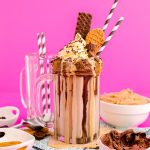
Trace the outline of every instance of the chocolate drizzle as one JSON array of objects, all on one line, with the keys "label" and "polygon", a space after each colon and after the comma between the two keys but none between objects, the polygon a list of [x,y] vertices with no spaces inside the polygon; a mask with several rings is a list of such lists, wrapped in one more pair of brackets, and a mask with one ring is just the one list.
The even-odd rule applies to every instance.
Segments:
[{"label": "chocolate drizzle", "polygon": [[89,81],[91,77],[92,76],[86,76],[84,77],[83,92],[82,96],[83,98],[83,115],[82,126],[83,136],[82,134],[83,142],[84,143],[88,142],[87,141],[87,137],[86,124],[87,118],[86,114],[88,99],[88,93],[87,86]]},{"label": "chocolate drizzle", "polygon": [[65,109],[67,105],[67,75],[65,78],[65,100],[66,98],[65,105]]},{"label": "chocolate drizzle", "polygon": [[61,81],[62,83],[62,92],[63,90],[63,80]]},{"label": "chocolate drizzle", "polygon": [[97,75],[95,78],[95,85],[94,94],[97,95],[98,93],[98,87],[97,89],[98,85],[97,80]]},{"label": "chocolate drizzle", "polygon": [[59,102],[59,117],[60,115],[60,98],[61,94],[60,85],[60,74],[58,74],[58,90]]}]

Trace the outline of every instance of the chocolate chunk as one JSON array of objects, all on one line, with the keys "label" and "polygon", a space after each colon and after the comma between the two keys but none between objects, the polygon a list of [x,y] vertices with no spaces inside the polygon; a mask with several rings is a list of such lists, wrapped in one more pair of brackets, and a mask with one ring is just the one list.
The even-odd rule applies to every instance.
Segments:
[{"label": "chocolate chunk", "polygon": [[134,144],[135,140],[135,134],[133,130],[132,129],[128,129],[130,130],[127,130],[121,134],[121,140],[122,144],[126,146],[130,146]]},{"label": "chocolate chunk", "polygon": [[104,135],[101,139],[102,143],[112,149],[121,150],[145,150],[150,147],[150,138],[147,138],[145,133],[140,133],[142,132],[136,133],[131,129],[129,130],[127,130],[121,133],[120,133],[117,131],[113,130],[109,133]]},{"label": "chocolate chunk", "polygon": [[34,135],[36,139],[36,140],[40,140],[45,138],[46,137],[46,133],[41,131],[36,131],[34,134]]},{"label": "chocolate chunk", "polygon": [[0,132],[0,138],[4,137],[5,133],[6,132]]},{"label": "chocolate chunk", "polygon": [[120,138],[120,133],[115,130],[112,130],[110,133],[113,140],[118,141]]},{"label": "chocolate chunk", "polygon": [[1,119],[5,119],[7,118],[3,116],[1,117],[0,118]]},{"label": "chocolate chunk", "polygon": [[94,51],[96,46],[94,44],[90,43],[86,45],[86,47],[90,58],[92,56],[90,52],[92,52],[95,56]]},{"label": "chocolate chunk", "polygon": [[43,129],[43,127],[38,125],[35,125],[35,126],[27,122],[23,122],[23,126],[27,127],[31,129],[36,130],[38,131]]}]

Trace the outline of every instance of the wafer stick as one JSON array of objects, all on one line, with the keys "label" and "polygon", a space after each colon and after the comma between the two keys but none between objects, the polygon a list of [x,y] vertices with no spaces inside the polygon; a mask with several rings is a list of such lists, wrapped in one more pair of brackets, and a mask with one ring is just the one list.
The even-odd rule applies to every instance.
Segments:
[{"label": "wafer stick", "polygon": [[84,37],[84,40],[87,34],[90,30],[92,17],[91,14],[87,13],[80,12],[78,15],[77,23],[75,32],[75,36],[78,32],[82,37],[83,39]]},{"label": "wafer stick", "polygon": [[109,23],[109,22],[113,15],[115,9],[118,3],[118,0],[115,0],[109,13],[103,27],[103,29],[104,33],[107,28]]},{"label": "wafer stick", "polygon": [[100,54],[104,49],[108,43],[112,38],[115,32],[117,31],[121,24],[124,19],[124,17],[121,17],[118,21],[114,27],[111,32],[106,39],[104,43],[97,54],[97,55],[101,55]]}]

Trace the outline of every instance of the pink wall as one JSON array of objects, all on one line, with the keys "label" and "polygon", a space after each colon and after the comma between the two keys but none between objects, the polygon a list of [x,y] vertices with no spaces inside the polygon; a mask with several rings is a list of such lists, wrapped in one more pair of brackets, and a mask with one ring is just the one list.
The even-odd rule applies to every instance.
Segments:
[{"label": "pink wall", "polygon": [[[7,0],[3,1],[0,1],[0,92],[19,92],[19,73],[24,64],[24,55],[29,52],[37,51],[37,44],[36,33],[43,31],[46,33],[47,43],[47,50],[51,53],[55,53],[73,38],[77,15],[78,11],[86,11],[93,14],[93,27],[102,27],[104,21],[113,2],[113,0],[59,0],[52,1],[48,0],[12,0]],[[150,74],[149,66],[150,62],[150,0],[120,0],[119,4],[109,27],[106,34],[108,34],[115,23],[122,14],[125,18],[124,22],[121,27],[107,47],[102,55],[104,66],[101,82],[101,88],[102,92],[109,91],[115,91],[124,88],[129,87],[141,93],[146,93],[150,96]]]}]

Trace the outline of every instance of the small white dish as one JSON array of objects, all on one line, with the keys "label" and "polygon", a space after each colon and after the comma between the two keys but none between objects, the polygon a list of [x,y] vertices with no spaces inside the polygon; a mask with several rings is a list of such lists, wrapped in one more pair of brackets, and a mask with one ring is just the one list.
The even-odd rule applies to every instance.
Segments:
[{"label": "small white dish", "polygon": [[148,118],[150,110],[150,103],[145,104],[141,105],[122,105],[114,104],[106,102],[100,100],[100,114],[102,118],[103,118],[106,123],[107,121],[107,123],[117,127],[126,127],[126,128],[130,127],[134,127],[139,125],[145,121]]},{"label": "small white dish", "polygon": [[4,136],[0,138],[0,143],[3,142],[15,141],[19,141],[22,142],[22,143],[15,145],[4,147],[0,147],[0,150],[16,150],[20,148],[27,147],[26,150],[31,150],[34,144],[35,139],[34,136],[33,136],[28,133],[26,133],[26,132],[19,129],[11,128],[0,128],[0,132],[5,132],[5,135]]},{"label": "small white dish", "polygon": [[0,117],[5,117],[5,119],[0,119],[0,127],[3,126],[9,126],[9,127],[15,124],[19,116],[20,112],[18,108],[13,106],[9,106],[5,107],[1,107],[0,110]]}]

